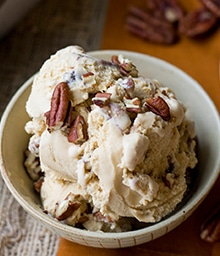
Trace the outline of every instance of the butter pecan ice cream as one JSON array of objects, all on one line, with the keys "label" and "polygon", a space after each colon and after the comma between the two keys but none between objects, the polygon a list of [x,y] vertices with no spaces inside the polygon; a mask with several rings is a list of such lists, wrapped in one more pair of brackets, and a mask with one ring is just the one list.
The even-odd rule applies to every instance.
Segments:
[{"label": "butter pecan ice cream", "polygon": [[86,54],[83,49],[77,46],[69,46],[59,51],[44,63],[34,80],[31,93],[26,105],[27,111],[31,119],[25,126],[26,131],[31,135],[28,147],[25,164],[28,172],[34,181],[35,187],[40,194],[44,210],[59,220],[71,225],[95,231],[99,230],[111,232],[119,232],[133,229],[134,222],[154,223],[160,220],[175,209],[178,203],[182,201],[187,189],[186,173],[192,172],[197,162],[195,150],[196,145],[195,134],[192,122],[186,118],[186,108],[177,100],[173,91],[161,85],[157,80],[153,80],[139,76],[138,71],[132,62],[124,56],[112,56],[112,60],[100,60]]}]

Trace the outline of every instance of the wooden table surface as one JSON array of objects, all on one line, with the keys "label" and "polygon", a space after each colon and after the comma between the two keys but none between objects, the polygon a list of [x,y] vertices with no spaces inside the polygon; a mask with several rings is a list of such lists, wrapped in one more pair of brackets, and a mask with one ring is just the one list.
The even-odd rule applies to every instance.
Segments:
[{"label": "wooden table surface", "polygon": [[[173,45],[162,45],[150,43],[132,35],[125,29],[125,21],[129,4],[142,5],[146,1],[116,0],[110,0],[106,19],[103,34],[101,49],[116,49],[140,52],[158,57],[171,63],[182,69],[200,83],[210,96],[220,111],[220,93],[219,72],[220,50],[220,26],[211,34],[201,39],[190,39],[184,36],[180,36],[179,42]],[[178,227],[164,236],[145,244],[130,248],[118,249],[108,249],[90,248],[70,242],[61,238],[57,256],[90,255],[101,255],[105,256],[109,255],[113,256],[118,255],[137,255],[172,256],[185,255],[189,256],[194,255],[204,256],[211,255],[220,255],[220,243],[211,244],[201,240],[199,236],[201,223],[213,207],[220,202],[219,190],[220,186],[220,178],[218,180],[208,196],[195,212],[183,223]],[[200,5],[199,1],[195,0],[182,0],[181,2],[184,8],[188,11],[192,10]]]}]

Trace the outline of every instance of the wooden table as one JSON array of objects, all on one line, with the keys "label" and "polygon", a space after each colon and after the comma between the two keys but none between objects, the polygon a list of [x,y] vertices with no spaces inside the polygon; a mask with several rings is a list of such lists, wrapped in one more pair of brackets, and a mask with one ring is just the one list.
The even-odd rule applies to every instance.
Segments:
[{"label": "wooden table", "polygon": [[[117,49],[135,51],[155,56],[165,60],[177,66],[186,72],[201,84],[213,100],[220,111],[220,95],[219,72],[220,50],[220,27],[210,35],[201,39],[190,39],[182,35],[180,41],[174,45],[158,45],[144,41],[128,33],[125,28],[125,22],[128,6],[133,3],[136,5],[145,3],[144,1],[110,0],[108,11],[104,28],[101,49]],[[212,190],[206,199],[194,213],[187,220],[174,230],[166,235],[151,242],[131,248],[117,249],[106,249],[90,248],[83,246],[61,239],[57,256],[90,255],[108,256],[123,255],[127,256],[132,255],[174,256],[183,255],[192,256],[197,255],[202,256],[213,255],[211,256],[220,255],[220,243],[210,244],[201,240],[199,236],[201,223],[213,207],[220,202],[219,192],[220,184],[219,178]],[[199,5],[199,1],[192,0],[181,1],[186,10],[191,10]]]}]

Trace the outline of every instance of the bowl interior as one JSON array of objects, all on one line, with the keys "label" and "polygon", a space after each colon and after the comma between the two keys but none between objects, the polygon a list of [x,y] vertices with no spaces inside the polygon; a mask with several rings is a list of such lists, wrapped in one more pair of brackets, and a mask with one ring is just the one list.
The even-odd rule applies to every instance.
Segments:
[{"label": "bowl interior", "polygon": [[98,51],[89,53],[95,57],[110,60],[111,56],[117,54],[121,53],[132,60],[139,70],[141,75],[159,80],[163,85],[172,88],[177,96],[189,110],[189,114],[194,121],[198,139],[198,154],[199,162],[197,170],[198,174],[191,194],[178,206],[176,211],[162,221],[136,231],[114,234],[85,231],[62,224],[49,216],[43,213],[38,195],[34,192],[32,182],[27,175],[23,167],[24,153],[28,143],[28,136],[24,130],[24,125],[29,119],[25,109],[25,104],[30,93],[33,77],[28,80],[17,92],[11,100],[2,117],[0,131],[0,152],[1,170],[2,176],[11,192],[24,209],[45,225],[63,237],[72,241],[86,245],[98,247],[115,248],[137,245],[146,242],[163,235],[174,228],[186,219],[204,199],[218,177],[220,164],[220,125],[218,113],[214,105],[208,96],[201,87],[191,78],[182,71],[163,61],[146,55],[124,51]]}]

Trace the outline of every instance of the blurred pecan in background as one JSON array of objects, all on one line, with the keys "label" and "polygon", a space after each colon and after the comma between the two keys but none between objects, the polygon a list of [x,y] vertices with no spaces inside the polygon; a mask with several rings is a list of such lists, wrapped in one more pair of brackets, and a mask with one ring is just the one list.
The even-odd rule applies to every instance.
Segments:
[{"label": "blurred pecan in background", "polygon": [[180,3],[176,0],[146,0],[145,5],[141,7],[131,6],[128,11],[126,22],[126,27],[128,31],[137,36],[143,39],[154,43],[167,44],[172,44],[177,42],[181,34],[191,38],[206,34],[214,28],[219,24],[220,10],[220,0],[200,0],[202,6],[189,12],[185,12]]},{"label": "blurred pecan in background", "polygon": [[219,241],[220,241],[220,205],[217,205],[215,209],[212,210],[207,218],[204,222],[201,228],[201,231],[200,236],[202,240],[213,243]]},{"label": "blurred pecan in background", "polygon": [[200,35],[205,33],[209,31],[214,27],[218,20],[216,16],[206,8],[205,7],[201,7],[203,8],[197,9],[187,14],[180,22],[179,27],[179,31],[189,37],[192,37]]},{"label": "blurred pecan in background", "polygon": [[208,9],[218,17],[220,17],[220,0],[201,0],[201,1],[206,8]]},{"label": "blurred pecan in background", "polygon": [[184,13],[184,11],[181,5],[175,0],[162,0],[164,1],[158,0],[147,0],[146,3],[146,7],[148,11],[148,12],[152,13],[153,16],[161,20],[164,20],[168,22],[174,23],[178,21],[183,17]]},{"label": "blurred pecan in background", "polygon": [[132,5],[129,9],[129,14],[126,21],[126,26],[128,30],[129,31],[134,34],[142,38],[150,41],[155,43],[159,43],[170,44],[176,41],[176,32],[173,26],[170,22],[159,19],[153,15],[155,14],[141,9]]}]

